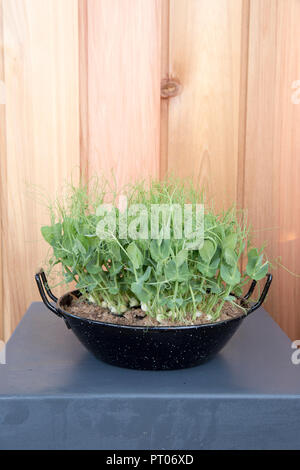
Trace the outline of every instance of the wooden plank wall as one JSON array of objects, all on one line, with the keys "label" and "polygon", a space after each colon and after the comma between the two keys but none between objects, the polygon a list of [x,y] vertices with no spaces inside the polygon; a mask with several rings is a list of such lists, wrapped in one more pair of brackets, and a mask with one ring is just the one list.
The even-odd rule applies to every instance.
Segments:
[{"label": "wooden plank wall", "polygon": [[170,30],[169,57],[170,76],[178,79],[182,85],[182,94],[170,100],[168,120],[168,170],[182,176],[194,176],[214,199],[217,206],[231,204],[237,196],[238,160],[238,145],[240,120],[239,111],[241,62],[242,18],[242,2],[234,0],[171,0],[169,26]]},{"label": "wooden plank wall", "polygon": [[6,196],[5,192],[6,170],[6,136],[5,113],[5,87],[4,64],[3,30],[3,15],[2,0],[0,0],[0,88],[0,159],[1,166],[0,171],[0,241],[0,339],[4,338],[4,323],[3,300],[3,286],[4,288],[3,271],[2,267],[3,265],[3,238],[2,234],[5,221],[3,217],[3,210],[6,204],[5,198]]},{"label": "wooden plank wall", "polygon": [[[3,13],[3,23],[0,10],[0,38],[4,44],[2,61],[0,52],[0,80],[5,79],[7,104],[0,109],[2,256],[2,271],[5,275],[2,315],[6,337],[14,329],[29,303],[38,298],[32,279],[33,273],[45,256],[45,246],[39,236],[39,226],[47,220],[46,212],[28,192],[25,183],[41,185],[52,196],[67,177],[71,168],[87,177],[112,170],[119,185],[141,177],[165,175],[168,171],[183,176],[192,176],[203,184],[219,206],[235,203],[247,207],[259,241],[266,238],[271,259],[281,254],[283,264],[297,272],[299,255],[299,135],[298,130],[300,107],[291,102],[292,81],[299,80],[299,29],[296,25],[300,6],[297,0],[1,0]],[[269,311],[291,337],[300,337],[299,308],[299,280],[280,269],[274,272],[276,280],[267,304]],[[160,82],[167,78],[175,78],[181,82],[182,90],[179,96],[165,100],[160,100]],[[15,273],[10,266],[22,266]]]},{"label": "wooden plank wall", "polygon": [[104,171],[107,176],[112,169],[117,182],[123,184],[138,178],[146,178],[150,176],[158,176],[159,170],[160,93],[161,23],[161,1],[157,0],[143,2],[134,0],[88,0],[87,5],[87,60],[88,146],[89,150],[85,157],[87,164],[89,177]]},{"label": "wooden plank wall", "polygon": [[[3,226],[2,235],[3,239],[2,268],[4,279],[4,288],[2,306],[4,313],[4,332],[6,339],[16,326],[31,301],[38,299],[37,290],[33,280],[34,273],[45,258],[47,249],[40,236],[40,225],[48,221],[47,211],[44,205],[39,203],[41,189],[36,189],[34,185],[39,185],[48,197],[52,197],[73,169],[74,179],[79,166],[79,114],[78,91],[78,6],[76,0],[3,0],[3,32],[6,97],[6,177],[2,187],[7,199],[1,201]],[[4,159],[1,154],[1,166]]]},{"label": "wooden plank wall", "polygon": [[[292,96],[296,91],[291,85],[300,78],[300,30],[298,22],[300,15],[300,2],[296,0],[251,0],[249,31],[248,89],[245,163],[244,206],[249,209],[249,217],[256,231],[256,237],[259,242],[267,239],[267,250],[271,260],[280,256],[283,264],[293,272],[300,274],[300,104],[293,103]],[[282,267],[274,270],[274,283],[266,307],[275,319],[292,339],[300,339],[300,279],[289,274]]]}]

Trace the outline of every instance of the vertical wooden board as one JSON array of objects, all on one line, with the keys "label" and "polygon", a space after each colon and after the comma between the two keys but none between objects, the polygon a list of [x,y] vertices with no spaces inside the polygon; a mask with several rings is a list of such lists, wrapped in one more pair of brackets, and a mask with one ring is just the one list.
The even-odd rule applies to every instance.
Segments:
[{"label": "vertical wooden board", "polygon": [[118,184],[128,183],[140,177],[159,176],[160,115],[161,5],[161,0],[144,1],[128,0],[89,0],[87,4],[88,12],[88,123],[89,151],[87,155],[89,176],[103,173],[109,177],[112,170]]},{"label": "vertical wooden board", "polygon": [[[249,218],[255,230],[256,240],[260,242],[267,241],[267,251],[271,260],[281,257],[281,262],[292,271],[299,274],[300,244],[300,105],[293,103],[292,96],[297,90],[292,89],[293,82],[300,79],[300,31],[298,21],[300,17],[300,2],[296,0],[251,0],[250,8],[248,89],[245,172],[245,206],[249,208]],[[296,339],[300,337],[300,318],[299,314],[300,296],[300,279],[292,276],[279,267],[274,273],[274,282],[266,305],[267,309],[291,338]]]},{"label": "vertical wooden board", "polygon": [[[161,81],[169,79],[169,28],[170,20],[169,16],[170,10],[170,0],[162,0],[161,5],[162,10],[161,11],[162,18],[161,19]],[[169,100],[161,98],[160,117],[160,178],[163,179],[167,175],[168,167],[168,139],[169,125],[168,121],[169,105]]]},{"label": "vertical wooden board", "polygon": [[6,206],[5,202],[6,198],[6,153],[5,108],[5,88],[4,65],[3,36],[3,19],[2,0],[0,0],[0,166],[0,237],[0,340],[2,340],[4,336],[4,318],[3,301],[4,303],[3,294],[3,271],[2,267],[3,263],[2,261],[3,255],[3,244],[2,229],[4,222],[3,215]]},{"label": "vertical wooden board", "polygon": [[169,100],[168,171],[181,176],[193,176],[216,202],[216,206],[228,206],[236,201],[237,190],[239,114],[242,19],[243,2],[239,0],[170,0],[170,75],[180,81],[183,87],[182,94]]},{"label": "vertical wooden board", "polygon": [[88,3],[87,5],[88,0],[78,0],[78,13],[79,57],[79,110],[80,132],[80,164],[81,176],[85,182],[88,178],[89,139],[89,123],[88,92]]},{"label": "vertical wooden board", "polygon": [[[4,50],[6,94],[7,168],[7,179],[6,183],[7,195],[6,221],[3,235],[4,239],[3,268],[5,290],[4,294],[5,334],[7,338],[19,321],[29,303],[38,298],[37,290],[32,276],[46,257],[47,248],[40,235],[40,226],[48,221],[48,214],[45,206],[39,203],[39,191],[44,191],[46,197],[52,197],[70,175],[77,177],[79,166],[79,117],[78,88],[78,5],[77,0],[3,0]],[[39,185],[41,189],[36,190],[34,185]]]}]

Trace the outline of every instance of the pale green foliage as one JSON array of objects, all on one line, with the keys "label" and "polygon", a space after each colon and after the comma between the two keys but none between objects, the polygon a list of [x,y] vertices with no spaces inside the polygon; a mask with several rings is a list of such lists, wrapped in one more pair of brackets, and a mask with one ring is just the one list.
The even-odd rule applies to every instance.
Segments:
[{"label": "pale green foliage", "polygon": [[[198,312],[211,315],[213,321],[218,318],[225,301],[236,303],[236,296],[241,295],[243,286],[253,279],[260,280],[267,274],[268,264],[264,257],[263,250],[251,247],[248,227],[244,220],[244,212],[238,213],[235,208],[218,213],[205,204],[204,227],[204,243],[200,251],[187,248],[186,238],[176,238],[172,229],[170,239],[122,239],[115,235],[104,241],[97,236],[97,227],[100,217],[97,213],[97,208],[101,203],[110,201],[116,206],[117,194],[108,190],[107,183],[100,186],[98,182],[88,190],[83,184],[78,187],[70,186],[68,196],[57,202],[50,208],[51,216],[51,224],[41,228],[43,237],[52,246],[53,252],[49,268],[61,263],[65,283],[75,280],[77,287],[86,298],[100,305],[104,302],[114,312],[121,313],[131,306],[142,304],[147,313],[159,319],[166,317],[183,320],[188,315],[196,316]],[[140,203],[149,208],[151,204],[178,204],[182,207],[187,203],[199,203],[203,201],[201,193],[191,184],[171,179],[162,182],[152,181],[149,187],[143,183],[126,187],[121,194],[126,194],[130,205]],[[249,258],[245,273],[240,271],[241,257],[242,253]],[[120,212],[116,208],[117,220]]]}]

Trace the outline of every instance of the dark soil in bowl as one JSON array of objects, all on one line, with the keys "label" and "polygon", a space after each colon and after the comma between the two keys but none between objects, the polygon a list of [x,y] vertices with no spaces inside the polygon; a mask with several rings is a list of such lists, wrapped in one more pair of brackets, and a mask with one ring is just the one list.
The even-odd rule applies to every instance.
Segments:
[{"label": "dark soil in bowl", "polygon": [[[194,320],[188,313],[185,322],[165,319],[163,322],[159,322],[154,318],[147,314],[140,308],[133,308],[121,315],[112,314],[110,310],[89,302],[83,299],[74,297],[72,295],[72,299],[70,305],[65,305],[64,310],[69,313],[73,314],[78,317],[100,322],[108,323],[112,323],[120,325],[141,326],[171,326],[194,325],[207,324],[212,323],[212,319],[203,314]],[[227,320],[240,317],[245,315],[244,311],[228,302],[225,302],[221,314],[216,323]]]}]

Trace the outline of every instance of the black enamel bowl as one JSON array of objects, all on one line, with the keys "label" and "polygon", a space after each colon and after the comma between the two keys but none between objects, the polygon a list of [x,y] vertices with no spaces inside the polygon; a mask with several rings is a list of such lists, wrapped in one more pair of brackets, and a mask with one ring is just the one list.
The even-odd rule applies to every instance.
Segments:
[{"label": "black enamel bowl", "polygon": [[[63,318],[68,328],[72,330],[83,345],[99,359],[116,366],[145,370],[161,370],[187,368],[203,363],[218,353],[230,339],[245,318],[262,304],[266,296],[272,280],[272,275],[267,273],[267,279],[259,301],[251,306],[246,314],[232,319],[215,323],[189,326],[169,327],[164,326],[152,327],[120,325],[95,321],[79,317],[65,311],[65,307],[70,304],[73,296],[80,296],[79,290],[67,293],[58,299],[54,296],[48,286],[45,273],[41,270],[35,277],[42,299],[46,306],[58,316]],[[243,299],[248,301],[257,283],[253,281],[249,290]],[[50,303],[44,291],[56,304]]]}]

